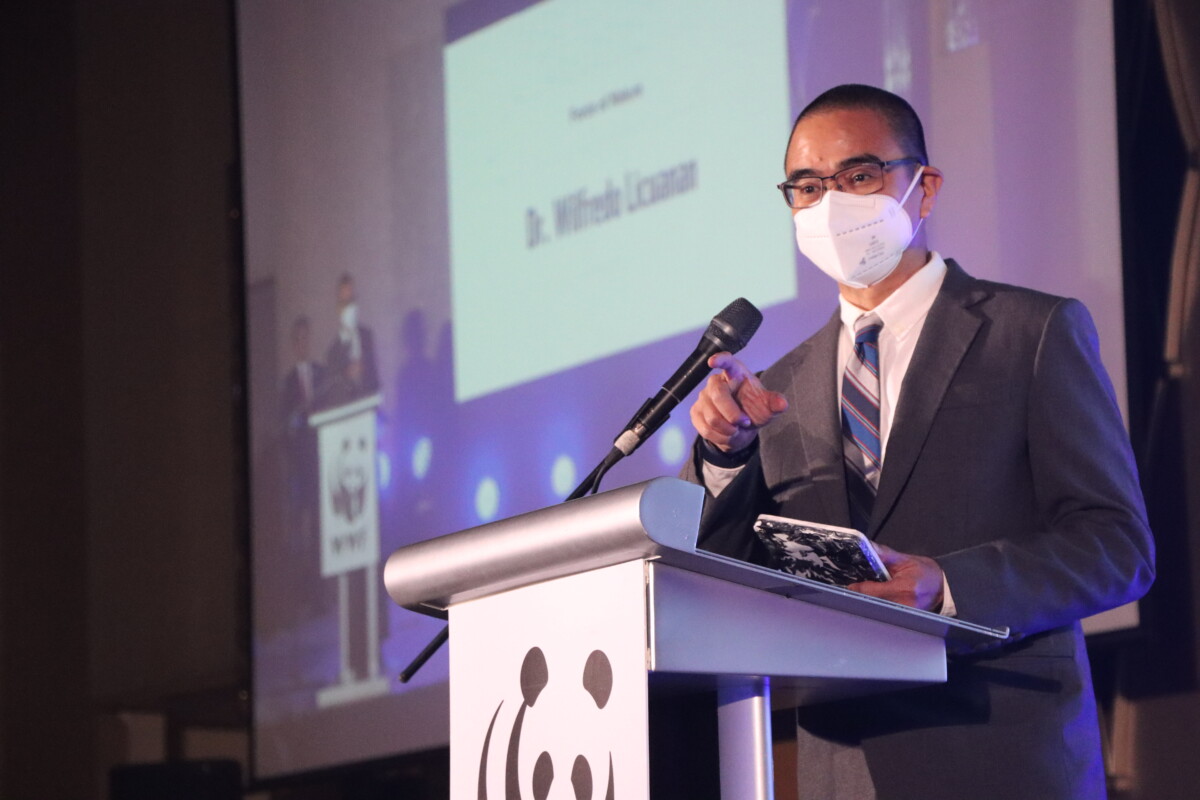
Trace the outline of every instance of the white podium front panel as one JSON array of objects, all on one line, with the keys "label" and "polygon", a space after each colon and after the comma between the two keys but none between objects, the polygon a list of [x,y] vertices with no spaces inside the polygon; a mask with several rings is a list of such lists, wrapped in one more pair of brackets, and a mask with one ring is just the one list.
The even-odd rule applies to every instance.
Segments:
[{"label": "white podium front panel", "polygon": [[618,798],[648,797],[649,787],[645,582],[645,563],[636,560],[456,604],[450,609],[451,747],[452,797],[458,800],[515,797],[605,797],[610,780]]}]

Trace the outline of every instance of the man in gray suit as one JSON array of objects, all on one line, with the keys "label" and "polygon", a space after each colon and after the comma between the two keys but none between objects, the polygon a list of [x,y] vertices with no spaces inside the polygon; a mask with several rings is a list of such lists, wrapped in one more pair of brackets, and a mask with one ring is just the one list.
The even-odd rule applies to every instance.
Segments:
[{"label": "man in gray suit", "polygon": [[800,251],[840,284],[840,308],[822,329],[758,377],[728,353],[712,357],[714,372],[690,412],[699,437],[687,476],[709,488],[700,546],[762,564],[769,558],[749,526],[760,512],[861,529],[874,541],[893,577],[889,582],[854,584],[852,590],[1013,632],[1009,640],[988,652],[952,654],[948,684],[799,709],[800,795],[807,798],[1092,798],[1105,796],[1098,724],[1079,619],[1141,597],[1153,580],[1153,546],[1126,432],[1099,356],[1092,320],[1079,302],[975,278],[928,248],[920,223],[932,213],[944,176],[928,164],[920,121],[904,99],[872,87],[850,85],[834,88],[812,102],[797,119],[785,155],[784,198],[791,207]]}]

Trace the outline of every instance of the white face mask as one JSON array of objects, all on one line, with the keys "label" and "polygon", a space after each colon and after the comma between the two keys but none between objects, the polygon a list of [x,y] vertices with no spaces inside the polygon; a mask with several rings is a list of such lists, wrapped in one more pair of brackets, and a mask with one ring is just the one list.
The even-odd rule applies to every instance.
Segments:
[{"label": "white face mask", "polygon": [[918,183],[923,171],[923,166],[917,172],[900,202],[886,194],[856,195],[834,190],[827,191],[817,205],[796,211],[793,216],[799,250],[820,269],[840,283],[857,288],[864,288],[885,279],[896,267],[915,234],[910,218],[902,206]]}]

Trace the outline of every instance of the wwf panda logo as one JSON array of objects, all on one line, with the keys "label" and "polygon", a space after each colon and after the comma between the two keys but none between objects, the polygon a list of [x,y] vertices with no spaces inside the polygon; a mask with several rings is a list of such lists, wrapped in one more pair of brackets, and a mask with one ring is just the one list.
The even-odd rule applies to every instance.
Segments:
[{"label": "wwf panda logo", "polygon": [[[545,655],[539,647],[533,647],[525,654],[520,673],[521,706],[517,712],[505,746],[504,765],[505,800],[526,800],[522,792],[519,770],[522,750],[529,735],[527,712],[536,708],[540,697],[545,705],[544,693],[551,682],[573,681],[584,697],[586,706],[594,711],[603,710],[607,704],[613,688],[613,672],[607,655],[599,650],[593,651],[586,660],[581,674],[551,676]],[[575,800],[593,800],[597,786],[604,786],[604,800],[614,800],[614,776],[611,750],[607,755],[607,765],[594,763],[584,754],[568,753],[557,758],[544,748],[535,759],[532,775],[532,800],[546,800],[556,779],[561,779],[569,761],[569,778]],[[488,800],[487,770],[496,721],[504,704],[502,700],[491,717],[481,752],[478,779],[478,799]],[[597,784],[597,768],[608,774],[606,780]],[[546,742],[551,749],[559,750],[555,743]],[[577,724],[584,724],[584,720],[572,720]]]},{"label": "wwf panda logo", "polygon": [[329,487],[334,513],[344,518],[347,522],[352,523],[363,513],[371,467],[369,450],[365,437],[360,436],[356,441],[351,438],[344,439],[337,456]]}]

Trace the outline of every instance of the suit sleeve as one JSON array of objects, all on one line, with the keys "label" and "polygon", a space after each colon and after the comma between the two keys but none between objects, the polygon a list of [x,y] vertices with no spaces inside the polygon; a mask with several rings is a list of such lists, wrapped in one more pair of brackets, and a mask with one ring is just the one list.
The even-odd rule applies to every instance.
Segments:
[{"label": "suit sleeve", "polygon": [[953,590],[959,616],[981,624],[1010,626],[1016,635],[1027,635],[1073,623],[1079,619],[1139,598],[1148,589],[1154,575],[1154,548],[1129,442],[1110,383],[1099,358],[1096,330],[1085,307],[1076,300],[1062,300],[1047,317],[1037,349],[1027,409],[1027,445],[1034,501],[1041,523],[1036,531],[1012,531],[1009,536],[938,557]]},{"label": "suit sleeve", "polygon": [[[704,507],[700,524],[699,548],[764,566],[769,563],[769,554],[752,529],[753,522],[759,514],[768,511],[768,501],[759,453],[756,451],[730,484],[716,497],[706,490]],[[696,438],[691,455],[680,474],[681,479],[704,485],[701,463],[701,440]]]}]

